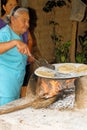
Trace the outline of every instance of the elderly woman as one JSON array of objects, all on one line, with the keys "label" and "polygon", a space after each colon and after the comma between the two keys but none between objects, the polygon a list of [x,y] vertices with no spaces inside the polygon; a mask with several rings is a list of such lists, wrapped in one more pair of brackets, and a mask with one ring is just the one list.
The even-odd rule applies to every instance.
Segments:
[{"label": "elderly woman", "polygon": [[[18,5],[18,0],[1,0],[1,12],[0,25],[0,29],[6,25],[7,24],[4,20],[6,16],[10,14],[11,10],[16,6]],[[28,45],[30,52],[32,52],[32,50],[34,43],[33,45],[33,40],[31,35],[29,29],[22,35],[23,39],[23,42]],[[32,62],[32,56],[31,59],[30,57],[26,66],[26,72],[23,84],[23,86],[27,86],[29,80],[30,74],[30,65]]]},{"label": "elderly woman", "polygon": [[23,41],[22,34],[26,32],[29,27],[29,14],[27,9],[22,7],[16,6],[11,12],[8,18],[9,24],[4,27],[1,29],[0,30],[0,106],[12,101],[19,98],[20,96],[20,90],[23,83],[23,81],[25,73],[25,68],[27,61],[28,57],[31,57],[31,55],[29,51],[28,47]]}]

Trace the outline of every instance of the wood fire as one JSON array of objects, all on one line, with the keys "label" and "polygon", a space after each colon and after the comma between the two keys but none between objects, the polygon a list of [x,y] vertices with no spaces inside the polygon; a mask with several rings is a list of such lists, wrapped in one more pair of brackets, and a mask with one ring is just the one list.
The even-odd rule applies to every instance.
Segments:
[{"label": "wood fire", "polygon": [[37,85],[37,90],[36,91],[38,92],[36,92],[38,96],[42,98],[42,97],[49,98],[54,96],[60,93],[63,89],[73,87],[73,84],[75,79],[69,79],[63,80],[65,79],[60,80],[56,79],[58,80],[43,78],[38,78]]}]

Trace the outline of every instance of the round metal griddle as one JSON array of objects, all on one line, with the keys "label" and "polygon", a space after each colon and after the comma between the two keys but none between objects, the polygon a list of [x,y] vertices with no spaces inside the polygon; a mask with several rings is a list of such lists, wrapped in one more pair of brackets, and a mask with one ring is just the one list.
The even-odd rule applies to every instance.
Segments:
[{"label": "round metal griddle", "polygon": [[40,77],[46,78],[57,79],[65,79],[74,78],[78,77],[85,76],[87,75],[87,70],[83,71],[78,73],[79,72],[76,72],[72,71],[74,70],[70,71],[70,73],[64,73],[58,70],[58,67],[65,65],[70,66],[71,65],[72,67],[72,65],[76,67],[77,68],[83,65],[83,66],[87,66],[85,64],[73,63],[59,63],[57,64],[52,64],[55,66],[55,70],[48,68],[44,66],[42,66],[38,68],[34,71],[35,75],[39,76]]}]

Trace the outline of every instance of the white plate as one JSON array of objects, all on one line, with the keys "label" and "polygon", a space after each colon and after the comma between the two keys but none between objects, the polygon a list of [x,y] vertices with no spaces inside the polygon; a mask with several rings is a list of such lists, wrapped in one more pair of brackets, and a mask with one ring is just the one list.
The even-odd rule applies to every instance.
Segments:
[{"label": "white plate", "polygon": [[36,69],[34,73],[38,76],[41,77],[46,78],[59,79],[66,79],[78,77],[87,75],[87,72],[85,72],[77,73],[72,71],[71,73],[63,73],[62,71],[62,74],[59,70],[58,72],[58,67],[64,65],[68,65],[66,66],[71,65],[75,65],[73,66],[78,67],[83,65],[85,64],[71,63],[60,63],[62,64],[58,63],[60,64],[52,64],[55,66],[55,70],[50,69],[43,66]]}]

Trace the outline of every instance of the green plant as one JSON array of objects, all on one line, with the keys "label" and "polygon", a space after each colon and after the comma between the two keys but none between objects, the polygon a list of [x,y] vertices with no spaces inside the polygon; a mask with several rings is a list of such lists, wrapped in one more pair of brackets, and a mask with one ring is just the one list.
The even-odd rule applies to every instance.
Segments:
[{"label": "green plant", "polygon": [[51,36],[53,43],[54,41],[55,47],[55,61],[58,62],[69,62],[69,55],[68,51],[69,53],[69,48],[71,44],[71,41],[67,41],[63,43],[63,40],[61,39],[63,39],[61,35],[57,35],[56,31],[55,30],[56,26],[60,25],[58,23],[54,21],[50,21],[50,23],[52,26],[53,30]]},{"label": "green plant", "polygon": [[81,52],[77,52],[76,55],[76,62],[81,63],[87,63],[87,31],[86,31],[83,36],[78,36],[80,42],[81,48],[82,46],[82,51]]},{"label": "green plant", "polygon": [[60,38],[57,42],[56,40],[55,52],[55,56],[56,62],[61,63],[65,62],[69,62],[69,48],[71,44],[71,41],[67,41],[63,43],[61,43],[61,39]]}]

